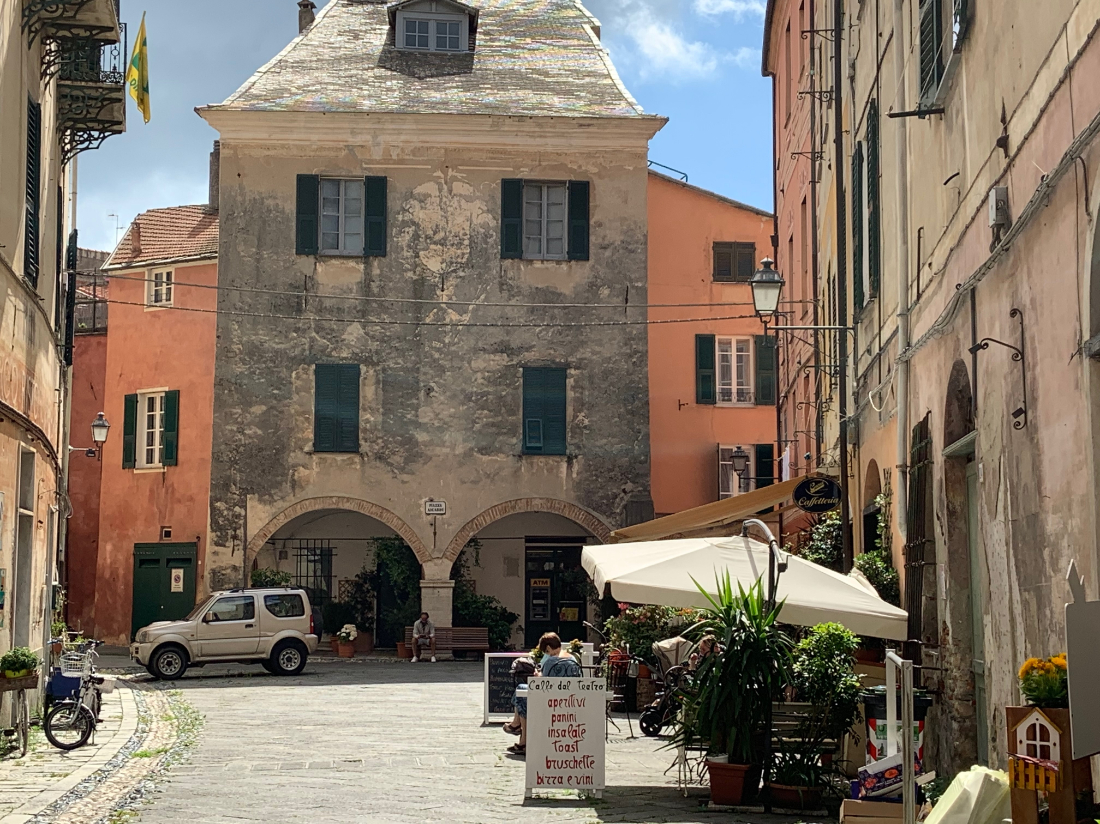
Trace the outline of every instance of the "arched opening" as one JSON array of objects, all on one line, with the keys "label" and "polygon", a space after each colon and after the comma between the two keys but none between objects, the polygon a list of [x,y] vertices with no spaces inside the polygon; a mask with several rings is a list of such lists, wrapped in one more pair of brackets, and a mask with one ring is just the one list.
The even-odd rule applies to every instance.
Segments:
[{"label": "arched opening", "polygon": [[[354,622],[375,633],[377,646],[395,647],[402,626],[411,624],[419,610],[421,566],[428,554],[417,534],[392,512],[369,502],[351,498],[316,498],[296,503],[271,520],[249,543],[250,570],[273,570],[290,576],[292,585],[303,587],[309,594],[311,603],[322,610],[325,632],[334,632],[334,625]],[[368,593],[369,608],[354,606],[362,603],[364,587]]]},{"label": "arched opening", "polygon": [[878,536],[879,518],[882,509],[876,500],[881,493],[881,474],[876,459],[871,459],[868,463],[863,485],[862,508],[862,552],[875,551]]},{"label": "arched opening", "polygon": [[945,402],[943,423],[944,553],[940,560],[946,581],[945,628],[943,664],[949,711],[954,715],[955,736],[951,744],[952,763],[960,767],[972,762],[988,763],[989,741],[988,705],[986,699],[984,651],[984,562],[979,527],[979,491],[976,452],[977,441],[971,379],[965,362],[960,359],[952,364]]},{"label": "arched opening", "polygon": [[554,631],[567,640],[588,637],[583,621],[599,618],[595,613],[598,600],[581,565],[581,553],[585,545],[603,543],[610,535],[609,528],[590,512],[574,505],[551,499],[523,499],[492,507],[473,519],[460,530],[448,547],[447,558],[453,561],[463,554],[462,561],[456,565],[468,577],[470,586],[479,594],[492,596],[520,617],[512,633],[511,643],[520,648],[531,648],[543,632]]}]

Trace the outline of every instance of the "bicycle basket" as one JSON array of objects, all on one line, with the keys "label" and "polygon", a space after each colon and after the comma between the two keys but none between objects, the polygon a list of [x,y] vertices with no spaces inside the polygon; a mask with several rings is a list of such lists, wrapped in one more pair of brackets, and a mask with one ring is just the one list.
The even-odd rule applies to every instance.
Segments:
[{"label": "bicycle basket", "polygon": [[80,677],[90,671],[91,663],[91,654],[88,652],[66,652],[61,655],[60,663],[60,667],[62,675],[70,677]]}]

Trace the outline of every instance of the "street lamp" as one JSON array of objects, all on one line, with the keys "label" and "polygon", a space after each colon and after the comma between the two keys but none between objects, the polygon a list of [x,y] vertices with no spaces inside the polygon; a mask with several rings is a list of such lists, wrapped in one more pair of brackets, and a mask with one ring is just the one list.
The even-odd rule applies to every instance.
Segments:
[{"label": "street lamp", "polygon": [[763,319],[776,314],[785,280],[774,268],[775,262],[769,258],[765,258],[761,263],[762,268],[757,271],[750,282],[752,289],[753,299],[756,313]]},{"label": "street lamp", "polygon": [[749,454],[739,445],[730,455],[733,470],[739,480],[739,490],[743,492],[747,491],[745,473],[747,472],[749,463]]},{"label": "street lamp", "polygon": [[110,425],[103,412],[99,412],[91,425],[93,442],[97,445],[96,448],[101,448],[102,444],[106,442],[109,433]]}]

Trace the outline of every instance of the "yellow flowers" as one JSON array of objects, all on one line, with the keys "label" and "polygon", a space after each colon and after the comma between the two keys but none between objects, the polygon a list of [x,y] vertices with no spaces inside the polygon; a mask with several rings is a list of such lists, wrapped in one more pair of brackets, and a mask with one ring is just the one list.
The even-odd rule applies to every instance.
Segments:
[{"label": "yellow flowers", "polygon": [[1020,668],[1018,673],[1021,692],[1030,705],[1045,707],[1064,707],[1068,705],[1067,664],[1067,653],[1060,653],[1047,659],[1028,658]]}]

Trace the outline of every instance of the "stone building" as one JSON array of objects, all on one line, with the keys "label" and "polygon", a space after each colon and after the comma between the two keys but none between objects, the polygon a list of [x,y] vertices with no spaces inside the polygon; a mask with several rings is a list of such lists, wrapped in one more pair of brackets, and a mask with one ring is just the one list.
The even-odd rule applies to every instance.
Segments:
[{"label": "stone building", "polygon": [[[125,57],[116,1],[110,0],[47,3],[0,0],[0,337],[4,341],[0,367],[0,653],[15,645],[41,652],[48,639],[54,610],[59,607],[62,557],[58,549],[68,511],[65,489],[69,436],[67,379],[72,350],[65,331],[71,330],[66,271],[75,267],[74,211],[66,208],[75,175],[75,155],[125,128],[121,69]],[[86,445],[90,440],[89,421],[77,421],[73,440]]]},{"label": "stone building", "polygon": [[583,543],[602,540],[617,526],[651,517],[646,318],[648,141],[666,121],[644,113],[622,85],[600,40],[600,23],[575,0],[486,0],[469,5],[449,0],[334,0],[313,19],[312,3],[302,2],[302,34],[223,103],[198,109],[221,137],[221,249],[210,527],[205,582],[209,588],[237,587],[255,564],[287,570],[325,599],[371,560],[372,539],[397,535],[422,563],[422,604],[441,626],[451,623],[452,563],[472,538],[483,544],[476,586],[517,611],[528,635],[553,627],[580,635],[585,593],[569,592]]},{"label": "stone building", "polygon": [[[885,493],[895,563],[904,570],[905,606],[910,611],[910,652],[925,666],[924,683],[936,692],[927,741],[935,766],[947,774],[976,761],[1005,766],[1007,705],[1020,704],[1015,670],[1028,656],[1047,656],[1065,648],[1066,570],[1074,559],[1093,598],[1098,591],[1097,520],[1097,347],[1100,258],[1096,243],[1100,162],[1099,4],[1094,0],[1056,0],[1041,4],[990,4],[965,0],[899,0],[890,3],[819,2],[806,27],[830,34],[841,12],[839,49],[825,42],[821,88],[840,98],[844,150],[833,148],[834,106],[825,107],[815,150],[823,152],[823,175],[818,190],[819,270],[837,272],[839,249],[846,249],[848,316],[854,320],[849,418],[828,417],[825,436],[845,425],[853,445],[851,509],[857,545],[871,546],[878,493]],[[818,283],[819,301],[830,310],[837,298]],[[842,184],[847,220],[838,222],[837,186]]]}]

